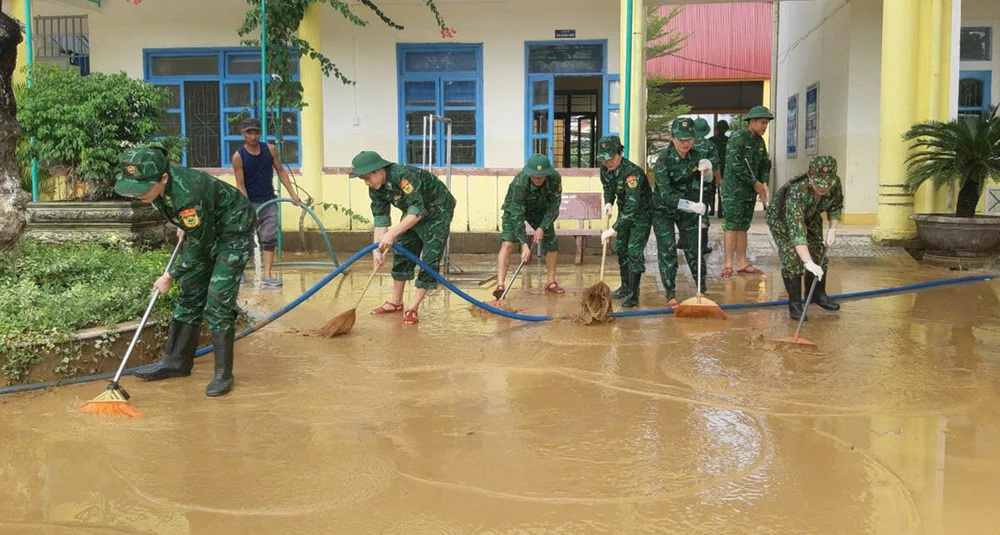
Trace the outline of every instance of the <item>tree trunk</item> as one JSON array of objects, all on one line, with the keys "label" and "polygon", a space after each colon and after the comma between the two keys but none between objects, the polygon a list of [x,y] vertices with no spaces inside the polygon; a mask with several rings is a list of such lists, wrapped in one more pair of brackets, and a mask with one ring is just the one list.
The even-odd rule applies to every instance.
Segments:
[{"label": "tree trunk", "polygon": [[30,196],[20,189],[20,170],[16,160],[16,149],[20,134],[20,128],[16,118],[16,104],[13,93],[13,75],[16,65],[17,47],[22,41],[21,23],[0,11],[0,250],[8,250],[14,247],[26,223],[26,212],[25,208]]},{"label": "tree trunk", "polygon": [[980,194],[979,189],[979,183],[971,179],[967,179],[959,192],[956,208],[956,217],[974,217],[979,201]]}]

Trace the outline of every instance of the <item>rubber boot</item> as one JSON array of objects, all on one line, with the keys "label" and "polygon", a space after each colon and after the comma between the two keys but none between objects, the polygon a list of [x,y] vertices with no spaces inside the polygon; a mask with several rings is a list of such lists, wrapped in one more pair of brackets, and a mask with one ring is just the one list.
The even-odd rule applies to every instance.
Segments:
[{"label": "rubber boot", "polygon": [[174,320],[170,324],[167,337],[161,357],[158,361],[143,367],[135,372],[135,377],[147,381],[154,381],[172,378],[189,376],[192,370],[194,357],[197,347],[201,324],[189,324]]},{"label": "rubber boot", "polygon": [[231,390],[234,384],[234,378],[232,373],[233,365],[235,331],[226,332],[212,332],[213,352],[215,359],[215,373],[214,378],[206,388],[206,396],[211,397],[223,396]]},{"label": "rubber boot", "polygon": [[[841,307],[828,296],[826,292],[826,279],[828,275],[828,270],[823,279],[818,282],[812,299],[812,303],[816,304],[821,308],[828,311],[839,311]],[[811,273],[806,273],[805,278],[805,290],[807,293],[815,278]]]},{"label": "rubber boot", "polygon": [[642,274],[629,272],[628,276],[629,278],[628,287],[629,293],[623,299],[621,306],[624,308],[633,308],[638,306],[640,295],[640,283]]},{"label": "rubber boot", "polygon": [[610,294],[613,299],[622,299],[627,295],[628,291],[629,270],[627,265],[625,262],[619,261],[621,286]]},{"label": "rubber boot", "polygon": [[790,318],[796,321],[800,320],[802,316],[804,307],[802,292],[802,277],[795,277],[791,278],[782,278],[788,295],[788,302]]},{"label": "rubber boot", "polygon": [[702,243],[703,247],[702,254],[704,256],[711,254],[713,252],[713,248],[709,246],[708,228],[701,228],[702,236]]}]

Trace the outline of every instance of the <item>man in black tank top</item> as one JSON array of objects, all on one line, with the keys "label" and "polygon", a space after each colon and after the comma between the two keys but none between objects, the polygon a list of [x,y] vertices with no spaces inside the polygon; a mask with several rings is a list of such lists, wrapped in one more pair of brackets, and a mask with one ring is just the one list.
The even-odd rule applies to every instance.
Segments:
[{"label": "man in black tank top", "polygon": [[[263,150],[260,143],[261,123],[256,118],[244,119],[241,130],[246,143],[232,157],[232,163],[238,189],[248,197],[255,211],[262,204],[276,198],[273,183],[273,174],[275,170],[290,197],[297,206],[300,200],[286,172],[282,167],[276,147],[270,144],[266,145],[269,150]],[[270,275],[277,243],[278,221],[278,203],[274,203],[257,212],[258,237],[263,257],[263,273],[262,286],[279,287],[283,284]]]}]

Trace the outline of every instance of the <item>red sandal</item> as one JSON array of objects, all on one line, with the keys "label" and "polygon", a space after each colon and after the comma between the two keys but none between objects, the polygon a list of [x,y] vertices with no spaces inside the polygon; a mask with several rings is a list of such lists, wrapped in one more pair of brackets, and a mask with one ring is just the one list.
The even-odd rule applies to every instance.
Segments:
[{"label": "red sandal", "polygon": [[406,325],[415,325],[419,323],[419,319],[416,310],[409,309],[404,313],[404,317],[403,324]]},{"label": "red sandal", "polygon": [[560,295],[565,293],[565,290],[560,287],[557,282],[553,282],[549,284],[545,287],[546,293],[561,294]]},{"label": "red sandal", "polygon": [[732,277],[733,277],[734,273],[733,269],[730,267],[726,267],[721,273],[721,275],[720,275],[722,279],[728,279]]},{"label": "red sandal", "polygon": [[505,290],[504,286],[500,285],[498,285],[492,294],[495,299],[499,300],[503,294]]},{"label": "red sandal", "polygon": [[[371,315],[384,315],[397,313],[403,311],[403,307],[402,303],[398,304],[394,304],[387,301],[384,304],[370,312]],[[385,308],[387,304],[388,305],[393,308],[389,309]]]}]

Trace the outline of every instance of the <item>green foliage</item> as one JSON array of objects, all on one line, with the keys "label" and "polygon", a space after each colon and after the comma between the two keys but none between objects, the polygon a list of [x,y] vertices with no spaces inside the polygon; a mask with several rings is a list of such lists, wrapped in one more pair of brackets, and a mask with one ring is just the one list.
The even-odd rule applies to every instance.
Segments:
[{"label": "green foliage", "polygon": [[[115,199],[113,188],[121,152],[128,147],[153,142],[159,128],[158,124],[169,95],[168,90],[130,78],[123,73],[115,74],[95,73],[81,77],[77,69],[37,65],[33,67],[34,86],[20,90],[17,118],[22,128],[22,139],[36,138],[34,143],[20,143],[18,151],[18,161],[22,169],[30,167],[31,158],[37,158],[40,167],[52,174],[63,174],[69,178],[73,186],[80,183],[88,185],[84,198],[91,200]],[[178,138],[156,141],[170,150],[174,160],[179,159],[183,143]]]},{"label": "green foliage", "polygon": [[334,203],[327,203],[318,203],[316,207],[325,211],[330,210],[338,211],[349,217],[353,221],[368,225],[372,223],[370,220],[348,208]]},{"label": "green foliage", "polygon": [[937,190],[948,184],[957,183],[960,190],[956,211],[958,217],[973,217],[987,180],[1000,181],[1000,118],[998,114],[999,107],[994,107],[990,113],[981,116],[956,118],[948,122],[928,121],[915,124],[904,134],[903,139],[910,142],[911,153],[906,160],[908,188],[913,191],[929,180]]},{"label": "green foliage", "polygon": [[[669,92],[662,91],[662,86],[676,78],[650,76],[647,80],[647,100],[646,104],[647,118],[646,126],[648,150],[652,151],[655,144],[661,144],[669,138],[670,126],[674,119],[691,111],[691,106],[680,103],[683,99],[683,88],[677,88]],[[680,34],[666,26],[683,11],[683,7],[674,7],[661,16],[659,6],[648,6],[646,10],[646,43],[645,52],[647,60],[676,53],[682,49],[685,41],[691,34]]]},{"label": "green foliage", "polygon": [[[0,372],[15,380],[21,378],[44,353],[64,354],[61,364],[55,371],[68,375],[74,373],[87,363],[80,363],[80,343],[64,343],[71,339],[75,331],[87,328],[107,326],[140,318],[149,302],[152,282],[162,273],[170,254],[167,249],[143,250],[122,245],[103,246],[94,244],[46,245],[33,242],[22,242],[17,253],[0,257]],[[165,320],[169,318],[178,293],[176,287],[159,298],[150,319]],[[117,333],[109,333],[96,342],[99,357],[108,351],[109,344],[117,338]]]}]

